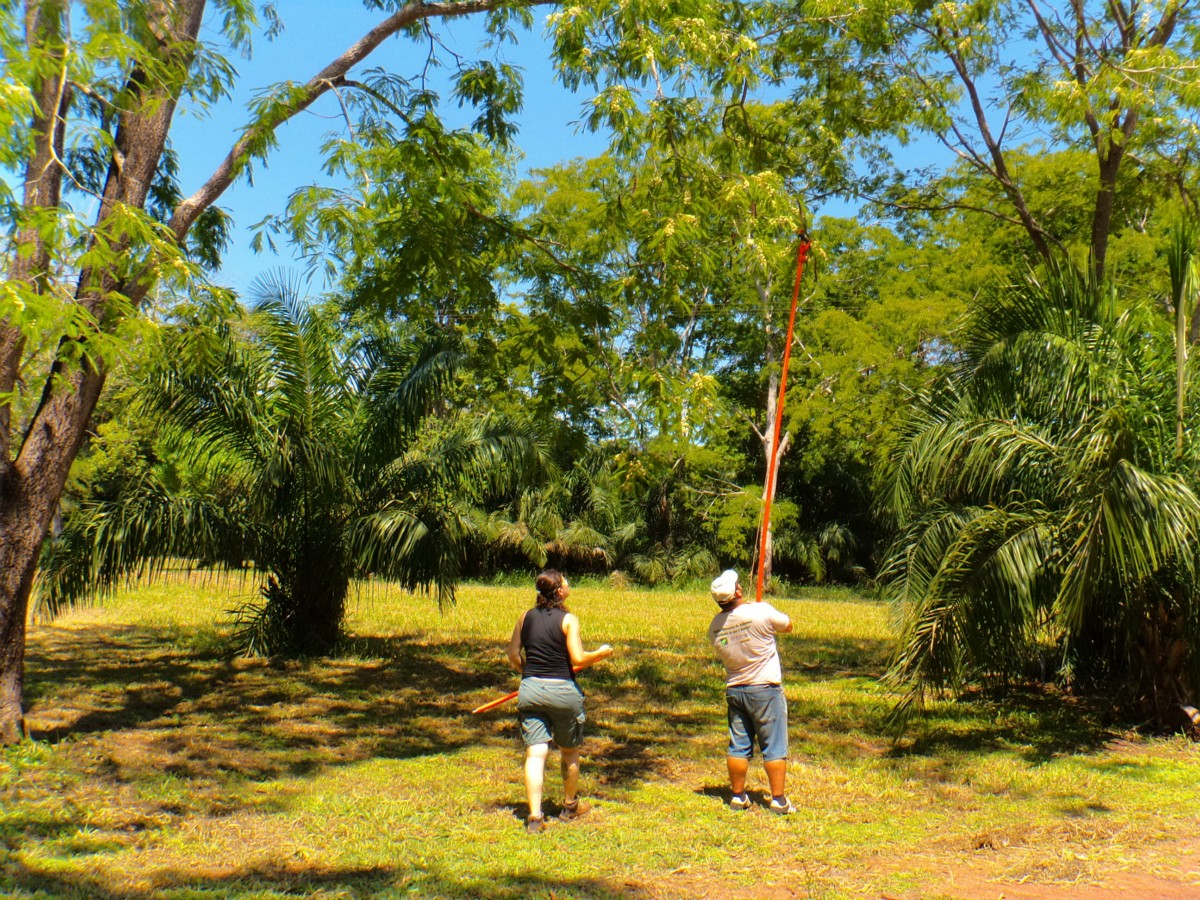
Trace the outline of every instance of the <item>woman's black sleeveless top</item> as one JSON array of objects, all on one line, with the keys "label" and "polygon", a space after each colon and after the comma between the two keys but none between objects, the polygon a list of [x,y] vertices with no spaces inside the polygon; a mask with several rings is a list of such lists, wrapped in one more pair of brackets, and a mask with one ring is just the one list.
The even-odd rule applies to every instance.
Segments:
[{"label": "woman's black sleeveless top", "polygon": [[565,636],[562,625],[566,612],[561,609],[539,609],[535,607],[526,613],[521,632],[521,642],[525,652],[525,662],[523,677],[535,677],[574,680]]}]

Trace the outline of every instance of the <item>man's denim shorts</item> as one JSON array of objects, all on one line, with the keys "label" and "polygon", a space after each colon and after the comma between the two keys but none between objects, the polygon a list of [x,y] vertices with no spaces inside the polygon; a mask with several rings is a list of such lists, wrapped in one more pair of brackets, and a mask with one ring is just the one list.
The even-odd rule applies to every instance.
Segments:
[{"label": "man's denim shorts", "polygon": [[528,746],[554,741],[560,748],[574,748],[581,744],[583,737],[583,727],[586,720],[583,692],[573,680],[529,677],[521,680],[518,697],[518,715],[522,740]]},{"label": "man's denim shorts", "polygon": [[781,685],[760,684],[727,687],[729,737],[728,756],[749,759],[753,754],[753,746],[756,738],[764,761],[786,759],[788,755],[788,728],[786,699]]}]

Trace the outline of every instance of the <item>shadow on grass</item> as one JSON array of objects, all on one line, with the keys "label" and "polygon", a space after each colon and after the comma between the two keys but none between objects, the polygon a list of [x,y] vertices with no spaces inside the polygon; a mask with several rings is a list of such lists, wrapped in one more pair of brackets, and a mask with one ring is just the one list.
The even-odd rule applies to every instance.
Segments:
[{"label": "shadow on grass", "polygon": [[[408,637],[356,641],[352,657],[290,661],[246,660],[215,649],[179,648],[166,628],[108,625],[36,629],[27,649],[27,720],[39,745],[55,744],[52,766],[41,765],[34,754],[26,765],[15,748],[0,763],[0,886],[58,896],[114,897],[159,896],[159,890],[119,892],[112,881],[68,871],[50,873],[21,866],[22,851],[38,845],[62,861],[139,845],[142,833],[169,833],[191,818],[226,819],[237,828],[239,812],[275,813],[289,807],[287,777],[313,775],[358,761],[438,756],[486,744],[511,750],[514,772],[520,763],[513,704],[488,716],[472,716],[470,709],[515,684],[514,674],[500,666],[495,645],[473,640],[426,642]],[[597,759],[588,773],[606,788],[625,789],[661,772],[676,736],[708,728],[705,716],[681,708],[675,699],[690,693],[687,674],[667,667],[645,693],[630,672],[585,681],[593,721],[588,730]],[[598,881],[546,882],[535,876],[464,883],[459,872],[395,871],[238,873],[198,882],[195,873],[177,873],[168,879],[171,891],[227,897],[232,890],[306,895],[315,890],[368,892],[376,888],[419,896],[519,897],[546,896],[596,898],[637,895],[631,886]],[[11,800],[18,815],[5,817],[3,807]],[[100,843],[80,844],[81,836],[93,833]],[[95,810],[102,810],[103,825],[95,828]]]},{"label": "shadow on grass", "polygon": [[209,756],[209,769],[227,768],[263,778],[305,770],[305,751],[322,751],[311,762],[343,762],[375,756],[398,758],[451,751],[479,740],[480,719],[469,711],[488,696],[479,693],[483,687],[514,684],[512,674],[477,658],[496,655],[495,648],[468,641],[427,644],[404,637],[356,642],[357,655],[338,658],[276,661],[237,658],[225,653],[176,649],[159,629],[128,625],[42,630],[30,641],[27,657],[27,717],[34,739],[52,742],[105,732],[138,731],[157,734],[168,751],[179,741],[172,734],[244,750],[244,755]]},{"label": "shadow on grass", "polygon": [[[96,740],[104,752],[88,759],[88,772],[120,783],[170,776],[215,785],[232,777],[258,781],[312,773],[326,767],[375,758],[400,759],[448,753],[485,742],[517,746],[513,703],[477,717],[470,710],[516,684],[514,673],[501,665],[495,645],[474,640],[428,643],[404,636],[355,640],[353,657],[291,661],[246,660],[219,652],[177,649],[162,629],[129,625],[39,629],[30,642],[27,657],[27,718],[35,740],[50,742]],[[590,734],[612,745],[600,777],[610,786],[635,782],[655,772],[662,754],[681,735],[708,729],[717,688],[696,678],[692,668],[661,662],[649,648],[630,654],[624,666],[592,669],[580,679],[589,696]],[[702,699],[705,712],[695,712],[691,698]]]},{"label": "shadow on grass", "polygon": [[1099,698],[1077,697],[1048,688],[1027,686],[1008,690],[1002,696],[973,692],[956,701],[937,704],[925,720],[914,720],[910,735],[895,744],[890,755],[895,758],[914,756],[942,756],[1009,751],[1030,764],[1039,765],[1064,755],[1089,754],[1101,751],[1115,736],[1110,707]]},{"label": "shadow on grass", "polygon": [[558,900],[607,900],[648,896],[638,885],[619,880],[555,878],[530,872],[483,878],[462,877],[439,868],[406,869],[387,867],[336,868],[304,867],[290,864],[239,868],[224,874],[198,876],[196,872],[165,869],[153,873],[151,886],[114,890],[102,875],[40,871],[12,861],[0,869],[0,885],[5,891],[83,900],[136,900],[167,895],[173,896],[234,898],[246,895],[257,898],[321,896],[390,896],[516,900],[520,898],[554,898]]},{"label": "shadow on grass", "polygon": [[[728,784],[706,784],[694,790],[695,794],[719,801],[724,805],[728,805],[732,798],[732,792]],[[746,788],[745,793],[751,803],[751,808],[766,807],[772,799],[769,791]]]},{"label": "shadow on grass", "polygon": [[[238,659],[214,649],[179,649],[170,630],[129,625],[38,629],[29,642],[27,674],[28,719],[35,739],[90,744],[88,752],[76,755],[83,774],[117,786],[136,784],[144,818],[130,817],[132,829],[156,815],[227,815],[239,809],[263,809],[276,800],[256,797],[235,782],[265,782],[371,759],[402,759],[438,755],[486,743],[519,751],[511,704],[479,717],[469,711],[517,684],[495,644],[476,639],[434,642],[404,636],[357,639],[349,646],[355,656],[283,662]],[[859,758],[948,757],[1004,751],[1036,764],[1060,755],[1098,751],[1112,736],[1097,710],[1058,693],[1025,691],[998,700],[976,696],[966,702],[937,704],[932,715],[896,744],[885,720],[892,698],[862,686],[876,678],[888,651],[886,641],[795,638],[785,638],[788,688],[809,683],[819,688],[803,702],[791,701],[792,736],[811,760],[852,763]],[[724,726],[723,677],[701,640],[694,645],[663,647],[633,641],[613,660],[580,676],[589,698],[589,773],[608,788],[627,788],[670,773],[679,756],[708,757],[721,742]],[[28,826],[47,837],[76,826],[51,815]]]},{"label": "shadow on grass", "polygon": [[790,636],[784,639],[782,654],[795,677],[825,680],[851,676],[878,679],[886,670],[894,646],[887,640],[863,638],[859,639],[823,637]]}]

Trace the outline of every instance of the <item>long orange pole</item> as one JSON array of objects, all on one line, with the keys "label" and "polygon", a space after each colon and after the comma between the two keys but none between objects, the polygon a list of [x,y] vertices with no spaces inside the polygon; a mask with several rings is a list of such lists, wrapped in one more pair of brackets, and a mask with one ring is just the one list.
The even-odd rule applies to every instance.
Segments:
[{"label": "long orange pole", "polygon": [[519,691],[514,691],[497,699],[484,704],[472,710],[472,714],[477,714],[485,712],[495,708],[514,699],[518,696]]},{"label": "long orange pole", "polygon": [[791,351],[801,280],[810,245],[808,239],[802,239],[797,252],[797,266],[786,341],[782,363],[782,367],[767,476],[764,488],[764,511],[760,536],[759,563],[756,590],[756,601],[762,601],[764,588],[767,538],[770,531],[770,516],[779,456],[779,444]]}]

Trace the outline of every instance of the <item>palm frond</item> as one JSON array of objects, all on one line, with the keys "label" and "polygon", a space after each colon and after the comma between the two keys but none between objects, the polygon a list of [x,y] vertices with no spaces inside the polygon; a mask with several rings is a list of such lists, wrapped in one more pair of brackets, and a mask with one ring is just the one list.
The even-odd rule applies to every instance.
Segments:
[{"label": "palm frond", "polygon": [[209,566],[237,567],[254,556],[258,537],[239,511],[211,500],[173,495],[150,476],[130,488],[117,502],[88,504],[69,519],[62,535],[48,542],[39,574],[37,604],[40,612],[53,617],[70,606],[110,592],[131,578],[160,576],[167,565],[176,560],[199,562]]},{"label": "palm frond", "polygon": [[908,704],[911,708],[926,690],[942,691],[961,688],[970,678],[1019,672],[1034,652],[1041,616],[1051,596],[1053,550],[1045,514],[1037,508],[1023,511],[990,507],[947,511],[913,533],[909,554],[891,564],[907,569],[903,578],[895,569],[887,573],[888,594],[901,608],[903,625],[888,681],[914,693]]},{"label": "palm frond", "polygon": [[[1063,671],[1082,665],[1115,674],[1140,655],[1146,597],[1189,597],[1195,583],[1200,507],[1187,479],[1171,472],[1174,430],[1163,415],[1174,395],[1173,344],[1160,318],[1141,306],[1120,310],[1115,295],[1064,264],[984,300],[968,325],[954,370],[920,399],[894,459],[885,501],[900,531],[879,577],[900,610],[901,640],[888,678],[904,692],[895,710],[899,722],[918,709],[926,691],[958,689],[974,679],[1018,677],[1037,647],[1053,640]],[[1084,653],[1102,660],[1097,667],[1087,662]]]}]

